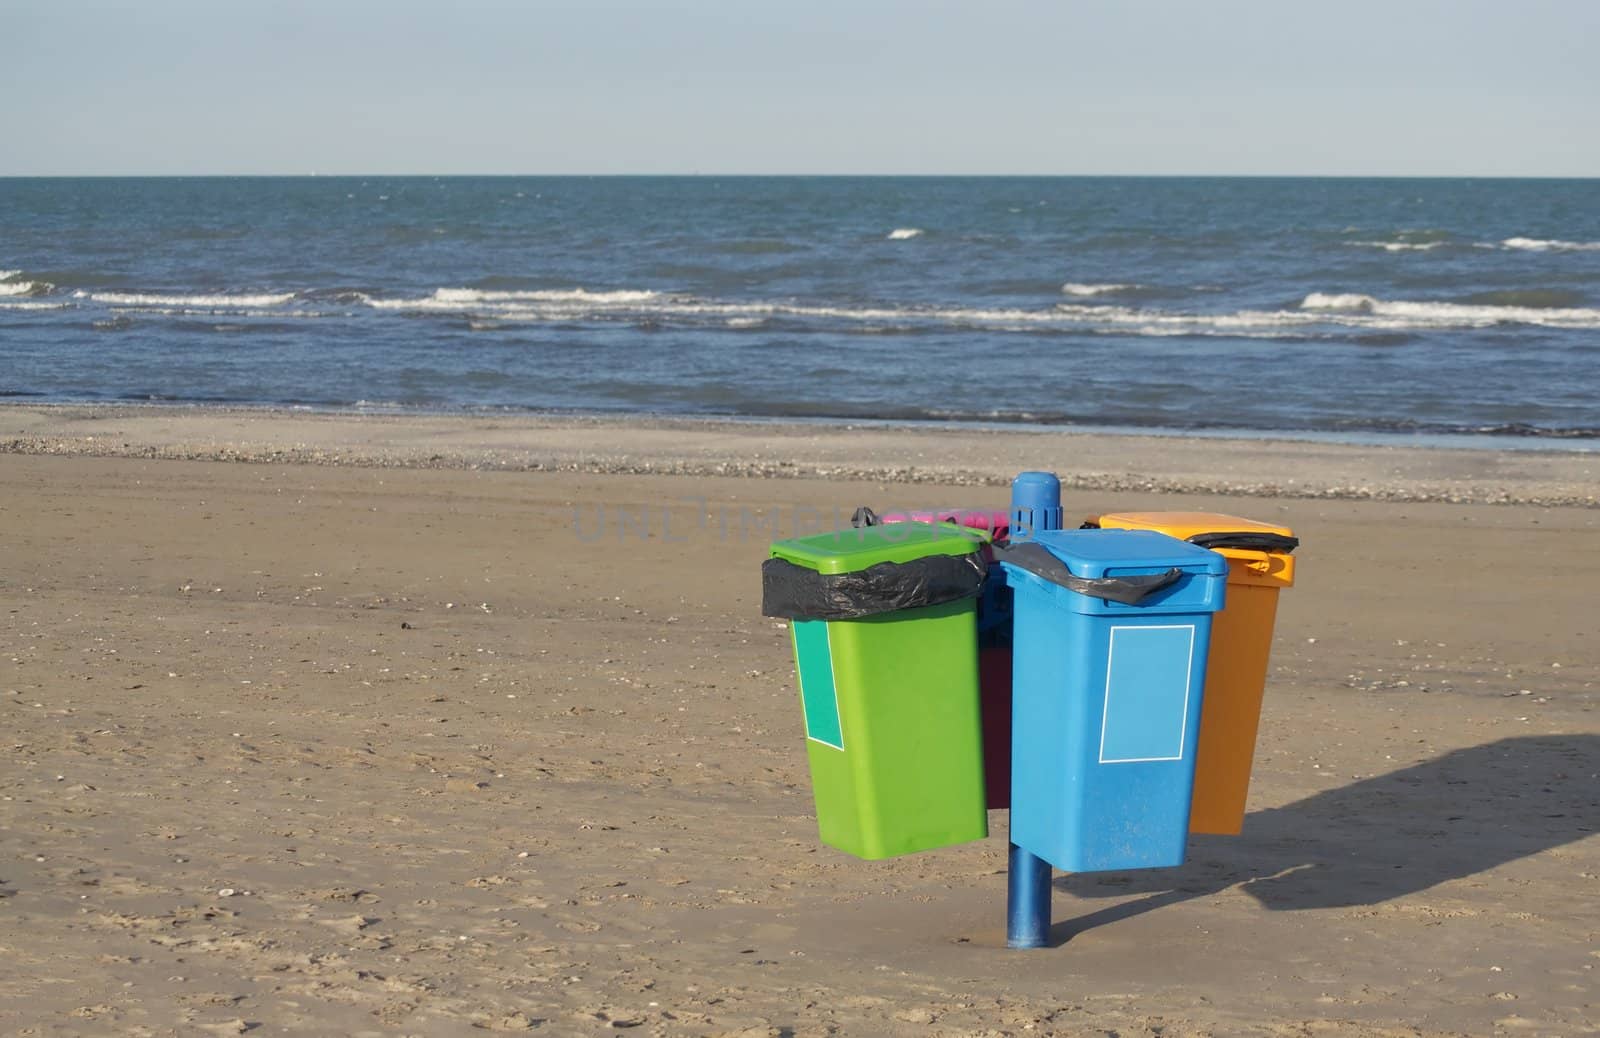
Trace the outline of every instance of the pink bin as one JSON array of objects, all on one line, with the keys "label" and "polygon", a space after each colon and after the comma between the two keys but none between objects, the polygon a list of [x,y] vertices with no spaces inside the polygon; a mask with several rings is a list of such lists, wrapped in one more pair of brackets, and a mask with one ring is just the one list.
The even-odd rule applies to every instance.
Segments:
[{"label": "pink bin", "polygon": [[1002,541],[1008,537],[1011,516],[1005,511],[991,511],[952,509],[948,510],[924,510],[890,513],[879,517],[882,522],[948,522],[989,533],[991,541]]}]

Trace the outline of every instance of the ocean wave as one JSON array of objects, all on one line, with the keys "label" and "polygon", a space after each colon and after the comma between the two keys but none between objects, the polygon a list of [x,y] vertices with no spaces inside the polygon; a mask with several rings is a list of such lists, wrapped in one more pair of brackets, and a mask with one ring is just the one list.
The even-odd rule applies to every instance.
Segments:
[{"label": "ocean wave", "polygon": [[560,290],[484,290],[465,288],[439,288],[430,296],[419,299],[381,299],[363,295],[359,298],[369,306],[379,309],[419,311],[433,310],[459,312],[468,307],[483,305],[493,308],[527,305],[544,305],[574,309],[589,308],[598,309],[634,306],[661,298],[660,293],[648,290],[591,291],[583,288]]},{"label": "ocean wave", "polygon": [[180,295],[149,293],[107,292],[85,292],[81,290],[73,293],[74,298],[85,298],[107,305],[141,307],[202,307],[259,308],[280,306],[293,300],[296,293]]},{"label": "ocean wave", "polygon": [[1086,297],[1123,292],[1142,287],[1134,284],[1120,283],[1077,283],[1069,282],[1062,285],[1060,290],[1063,294],[1081,297]]},{"label": "ocean wave", "polygon": [[1231,335],[1245,338],[1322,337],[1348,329],[1403,332],[1516,324],[1561,328],[1600,328],[1600,310],[1573,306],[1506,305],[1520,300],[1469,302],[1384,300],[1366,294],[1313,292],[1292,308],[1233,311],[1229,313],[1179,312],[1105,303],[1060,303],[1040,309],[939,306],[855,306],[812,304],[794,301],[729,301],[642,290],[487,291],[466,289],[441,289],[423,298],[367,300],[373,307],[418,316],[442,314],[507,323],[626,321],[657,327],[673,322],[695,324],[712,319],[729,328],[756,328],[774,320],[850,323],[863,332],[973,327],[996,331],[1085,331],[1158,336]]},{"label": "ocean wave", "polygon": [[1142,334],[1241,333],[1264,330],[1306,331],[1329,326],[1364,330],[1415,331],[1517,324],[1557,328],[1600,328],[1600,308],[1545,308],[1422,301],[1390,301],[1363,294],[1310,293],[1295,310],[1245,310],[1222,314],[1176,313],[1107,306],[1059,306],[1087,323],[1138,328]]},{"label": "ocean wave", "polygon": [[1286,330],[1301,329],[1327,323],[1326,319],[1315,314],[1292,311],[1259,311],[1245,310],[1219,314],[1185,313],[1102,305],[1098,306],[1061,304],[1057,312],[1085,326],[1134,330],[1139,334],[1157,336],[1175,336],[1195,334],[1225,334],[1252,337],[1252,332],[1267,332],[1272,338]]},{"label": "ocean wave", "polygon": [[171,306],[167,307],[139,306],[111,306],[110,312],[123,315],[159,316],[252,317],[269,317],[273,320],[326,318],[344,316],[338,312],[299,310],[267,310],[263,307],[249,308]]},{"label": "ocean wave", "polygon": [[1362,313],[1370,313],[1377,302],[1375,298],[1361,294],[1344,294],[1310,293],[1302,300],[1300,307],[1304,310],[1319,310]]},{"label": "ocean wave", "polygon": [[1398,241],[1394,242],[1358,240],[1346,242],[1348,246],[1379,248],[1391,252],[1416,251],[1429,251],[1440,247],[1448,243],[1441,241],[1417,242]]},{"label": "ocean wave", "polygon": [[887,235],[887,240],[907,240],[922,236],[925,232],[919,228],[896,228]]},{"label": "ocean wave", "polygon": [[491,317],[509,321],[547,321],[597,319],[657,320],[715,318],[732,327],[753,327],[769,318],[823,319],[867,323],[1062,323],[1063,315],[1055,310],[992,309],[953,307],[835,306],[783,301],[733,302],[646,290],[489,291],[441,288],[425,298],[367,299],[368,305],[379,309],[418,314],[441,313],[480,318]]},{"label": "ocean wave", "polygon": [[455,302],[484,301],[514,301],[571,302],[604,305],[624,305],[650,301],[659,297],[661,293],[651,290],[607,290],[595,291],[579,288],[560,290],[509,290],[501,291],[460,288],[440,288],[433,295],[437,300]]},{"label": "ocean wave", "polygon": [[[47,282],[29,280],[25,281],[10,281],[0,278],[0,297],[33,296],[48,294],[54,286]],[[18,272],[1,272],[14,277]]]},{"label": "ocean wave", "polygon": [[1362,324],[1369,326],[1426,328],[1485,327],[1500,324],[1521,324],[1563,328],[1600,328],[1600,309],[1567,307],[1561,308],[1459,303],[1432,301],[1386,301],[1368,295],[1310,293],[1301,303],[1301,310],[1347,318],[1360,318]]},{"label": "ocean wave", "polygon": [[1511,237],[1500,242],[1500,246],[1507,249],[1527,251],[1600,251],[1600,242],[1578,242],[1550,239],[1539,239],[1524,237]]},{"label": "ocean wave", "polygon": [[14,311],[27,311],[58,310],[71,308],[71,304],[66,302],[20,300],[2,299],[0,303],[0,309]]},{"label": "ocean wave", "polygon": [[[757,320],[771,318],[791,318],[847,321],[865,324],[898,323],[982,324],[1011,323],[1019,324],[1060,323],[1060,315],[1052,311],[1035,311],[1018,309],[857,307],[768,302],[734,303],[681,297],[663,301],[647,307],[635,307],[619,311],[632,319],[720,318],[730,322],[736,319]],[[566,307],[513,306],[502,307],[499,313],[508,319],[573,319],[591,315]]]}]

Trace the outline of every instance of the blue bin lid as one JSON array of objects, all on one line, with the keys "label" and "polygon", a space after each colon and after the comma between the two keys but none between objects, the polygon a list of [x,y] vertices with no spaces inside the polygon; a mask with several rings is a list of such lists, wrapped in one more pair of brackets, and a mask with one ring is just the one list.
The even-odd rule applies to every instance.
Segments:
[{"label": "blue bin lid", "polygon": [[[1094,615],[1120,615],[1132,611],[1145,614],[1214,613],[1224,607],[1228,564],[1222,555],[1155,531],[1136,530],[1039,531],[1033,540],[1009,549],[999,557],[1011,587],[1042,589],[1057,606],[1073,612]],[[1023,553],[1037,553],[1033,559],[1025,558]]]},{"label": "blue bin lid", "polygon": [[1227,561],[1222,555],[1159,532],[1142,530],[1102,530],[1043,530],[1034,534],[1032,542],[1045,548],[1063,563],[1073,575],[1092,579],[1104,577],[1110,569],[1124,570],[1131,567],[1156,569],[1179,568],[1187,573],[1224,576],[1228,573]]}]

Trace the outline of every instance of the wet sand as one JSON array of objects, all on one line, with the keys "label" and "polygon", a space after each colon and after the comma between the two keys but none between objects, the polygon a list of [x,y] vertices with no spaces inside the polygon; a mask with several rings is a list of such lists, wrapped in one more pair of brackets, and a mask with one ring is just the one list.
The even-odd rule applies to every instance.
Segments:
[{"label": "wet sand", "polygon": [[[469,1034],[489,1030],[680,1035],[1561,1035],[1593,1033],[1600,1014],[1600,672],[1600,526],[1592,457],[1009,433],[581,421],[363,418],[185,410],[0,408],[0,719],[0,1034]],[[768,539],[857,506],[1003,505],[1007,475],[1033,465],[1063,472],[1070,515],[1112,507],[1211,508],[1286,522],[1302,536],[1300,583],[1283,599],[1250,817],[1242,837],[1197,837],[1182,869],[1056,878],[1056,948],[1024,954],[1003,949],[1005,813],[986,842],[880,863],[861,863],[817,844],[786,630],[759,615],[758,565]]]}]

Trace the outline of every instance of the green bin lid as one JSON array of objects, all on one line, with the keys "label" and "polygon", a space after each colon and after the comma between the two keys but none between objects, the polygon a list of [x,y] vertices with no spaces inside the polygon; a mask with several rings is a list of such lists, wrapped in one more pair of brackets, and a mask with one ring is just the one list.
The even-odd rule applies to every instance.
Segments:
[{"label": "green bin lid", "polygon": [[883,562],[903,563],[934,555],[968,555],[989,539],[982,531],[960,527],[949,523],[900,522],[834,531],[772,543],[770,555],[823,574],[836,574],[860,571]]}]

